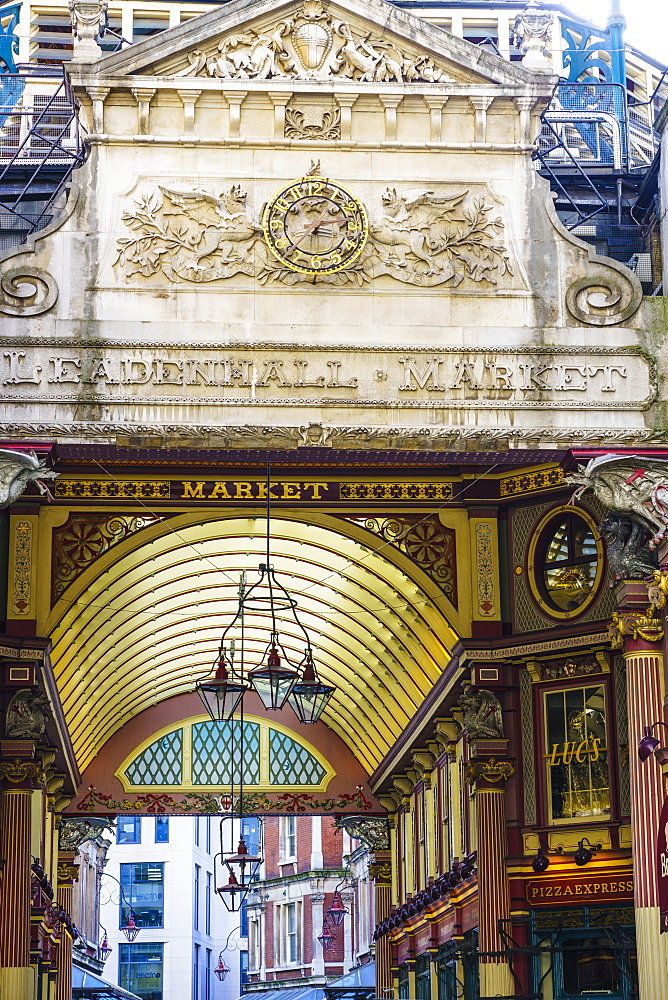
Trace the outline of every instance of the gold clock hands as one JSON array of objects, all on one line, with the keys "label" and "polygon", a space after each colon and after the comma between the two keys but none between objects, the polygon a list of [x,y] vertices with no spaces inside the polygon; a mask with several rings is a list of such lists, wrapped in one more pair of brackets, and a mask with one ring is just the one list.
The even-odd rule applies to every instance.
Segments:
[{"label": "gold clock hands", "polygon": [[[309,226],[299,238],[289,246],[285,252],[288,254],[298,247],[301,242],[308,236],[312,234],[326,219],[326,212],[325,215],[321,216],[316,222]],[[344,215],[326,220],[330,223],[347,221],[349,221]]]}]

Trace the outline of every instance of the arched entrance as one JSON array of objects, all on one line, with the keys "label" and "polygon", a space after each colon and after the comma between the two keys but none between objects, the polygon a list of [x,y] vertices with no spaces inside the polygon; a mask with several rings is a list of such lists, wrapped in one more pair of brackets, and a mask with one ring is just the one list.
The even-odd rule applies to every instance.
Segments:
[{"label": "arched entrance", "polygon": [[[196,680],[210,672],[223,628],[236,609],[240,573],[245,570],[251,579],[264,555],[266,520],[243,511],[226,514],[192,511],[149,523],[93,560],[58,598],[42,626],[53,642],[52,660],[67,722],[81,771],[86,771],[114,734],[152,707],[192,692]],[[272,522],[272,562],[298,603],[300,618],[312,637],[321,677],[337,689],[320,724],[308,729],[328,728],[342,740],[366,774],[371,773],[405,728],[449,661],[460,613],[438,583],[404,551],[355,520],[283,510]],[[266,614],[256,610],[247,616],[248,662],[252,667],[267,643],[269,622]],[[303,638],[288,616],[281,627],[288,649],[299,655]],[[166,724],[157,712],[156,731]],[[184,704],[185,718],[197,714]]]}]

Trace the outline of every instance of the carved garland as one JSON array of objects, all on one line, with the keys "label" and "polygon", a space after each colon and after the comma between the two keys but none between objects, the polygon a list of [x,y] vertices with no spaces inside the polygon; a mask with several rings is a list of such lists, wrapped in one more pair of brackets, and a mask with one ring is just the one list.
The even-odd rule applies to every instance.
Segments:
[{"label": "carved garland", "polygon": [[[157,814],[199,813],[217,814],[239,810],[241,802],[211,793],[186,793],[174,796],[166,793],[146,793],[118,799],[98,791],[94,786],[89,786],[87,794],[75,807],[82,812],[142,813]],[[254,811],[271,814],[283,813],[329,812],[352,807],[366,811],[372,809],[372,805],[359,786],[354,793],[342,793],[336,797],[320,798],[309,793],[288,793],[272,794],[252,793],[243,795],[243,812],[251,815]]]}]

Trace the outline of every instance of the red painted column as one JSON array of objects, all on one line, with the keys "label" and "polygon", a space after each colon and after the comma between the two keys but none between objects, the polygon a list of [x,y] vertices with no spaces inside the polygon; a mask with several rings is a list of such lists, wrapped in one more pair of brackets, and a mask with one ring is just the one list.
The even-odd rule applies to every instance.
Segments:
[{"label": "red painted column", "polygon": [[[507,958],[503,953],[506,946],[499,930],[499,921],[510,921],[510,895],[506,867],[507,844],[505,800],[505,780],[514,773],[513,765],[508,761],[485,755],[484,741],[478,740],[471,746],[475,756],[468,766],[468,781],[476,786],[476,812],[478,859],[479,951],[480,997],[514,997],[517,991]],[[500,749],[499,745],[508,741],[494,741],[496,753]]]},{"label": "red painted column", "polygon": [[643,583],[626,581],[618,587],[616,593],[619,611],[614,615],[611,628],[613,646],[623,649],[627,670],[627,686],[634,895],[638,964],[639,1000],[668,1000],[668,936],[660,933],[656,847],[659,818],[665,794],[660,764],[653,754],[645,763],[639,760],[637,749],[645,727],[662,720],[665,682],[662,642],[664,631],[663,624],[647,606],[647,587]]}]

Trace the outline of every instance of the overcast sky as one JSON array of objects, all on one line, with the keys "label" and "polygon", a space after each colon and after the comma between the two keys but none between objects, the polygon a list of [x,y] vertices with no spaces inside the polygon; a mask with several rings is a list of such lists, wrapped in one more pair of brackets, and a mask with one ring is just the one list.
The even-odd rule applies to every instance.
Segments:
[{"label": "overcast sky", "polygon": [[[663,64],[668,64],[668,0],[621,0],[621,9],[627,21],[627,27],[625,35],[627,42]],[[590,19],[599,26],[604,27],[610,8],[610,0],[566,0],[566,5],[573,11]]]}]

